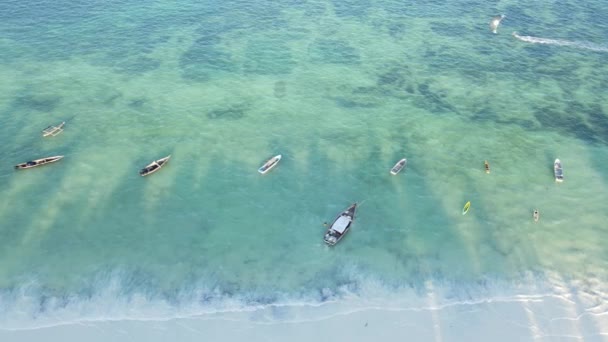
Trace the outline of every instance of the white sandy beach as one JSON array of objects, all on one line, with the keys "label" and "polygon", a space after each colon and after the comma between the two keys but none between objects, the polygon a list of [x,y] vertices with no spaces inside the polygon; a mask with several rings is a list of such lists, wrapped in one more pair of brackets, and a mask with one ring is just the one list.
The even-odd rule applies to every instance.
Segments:
[{"label": "white sandy beach", "polygon": [[379,307],[378,303],[354,297],[318,305],[266,306],[250,311],[222,313],[164,320],[131,320],[83,322],[29,330],[0,331],[0,341],[21,342],[49,340],[58,341],[130,341],[243,341],[258,342],[281,341],[434,341],[438,342],[461,341],[608,341],[608,320],[607,305],[598,287],[587,288],[588,283],[579,288],[577,284],[554,284],[553,289],[546,294],[498,296],[483,299],[453,300],[446,304],[439,304],[439,295],[428,291],[424,301],[419,301],[418,307],[407,307],[404,303],[413,301],[397,298],[392,304],[386,303]]}]

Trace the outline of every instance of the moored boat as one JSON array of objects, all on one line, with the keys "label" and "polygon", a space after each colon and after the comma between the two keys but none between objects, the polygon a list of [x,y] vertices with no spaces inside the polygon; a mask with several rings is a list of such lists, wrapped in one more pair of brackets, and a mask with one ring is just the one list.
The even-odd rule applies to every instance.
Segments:
[{"label": "moored boat", "polygon": [[168,162],[171,156],[171,155],[168,156],[163,158],[152,162],[142,169],[139,172],[141,176],[146,176],[153,173],[157,171]]},{"label": "moored boat", "polygon": [[278,164],[282,157],[283,156],[279,154],[271,158],[264,163],[258,170],[259,173],[264,174],[265,174],[273,168]]},{"label": "moored boat", "polygon": [[490,173],[490,166],[488,161],[486,161],[488,160],[484,161],[485,172],[488,173]]},{"label": "moored boat", "polygon": [[336,218],[327,230],[324,239],[325,243],[332,246],[339,242],[342,238],[349,230],[351,226],[354,221],[357,204],[358,203],[354,203],[337,216]]},{"label": "moored boat", "polygon": [[407,164],[407,160],[408,159],[404,158],[400,160],[391,168],[390,172],[393,176],[394,175],[398,174]]},{"label": "moored boat", "polygon": [[563,182],[564,177],[563,176],[563,171],[561,162],[559,159],[555,159],[554,166],[554,171],[555,181],[558,182]]},{"label": "moored boat", "polygon": [[49,157],[33,160],[23,163],[15,165],[15,169],[26,169],[35,167],[55,162],[60,160],[65,156],[51,156],[53,157]]},{"label": "moored boat", "polygon": [[533,214],[533,218],[536,223],[539,220],[540,216],[539,211],[536,209],[534,209]]},{"label": "moored boat", "polygon": [[65,126],[65,122],[62,122],[62,123],[56,126],[49,126],[43,130],[42,129],[42,133],[43,137],[54,136],[58,135],[59,134],[63,131],[63,127]]}]

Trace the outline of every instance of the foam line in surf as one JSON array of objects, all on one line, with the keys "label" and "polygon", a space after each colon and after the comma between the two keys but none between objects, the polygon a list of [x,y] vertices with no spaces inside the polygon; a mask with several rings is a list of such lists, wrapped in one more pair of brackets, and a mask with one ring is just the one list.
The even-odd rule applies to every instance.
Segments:
[{"label": "foam line in surf", "polygon": [[570,41],[566,40],[545,38],[530,36],[521,36],[516,32],[512,32],[514,37],[521,41],[537,44],[542,44],[562,46],[566,46],[594,51],[601,52],[608,52],[608,47],[596,44],[590,42],[578,41]]}]

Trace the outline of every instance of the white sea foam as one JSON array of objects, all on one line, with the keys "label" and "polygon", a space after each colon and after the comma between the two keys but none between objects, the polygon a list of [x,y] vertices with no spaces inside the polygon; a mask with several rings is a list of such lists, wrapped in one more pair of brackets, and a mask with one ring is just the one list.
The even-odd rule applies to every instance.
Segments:
[{"label": "white sea foam", "polygon": [[601,45],[589,42],[581,41],[572,41],[566,40],[545,38],[530,36],[520,36],[517,32],[513,32],[513,36],[519,40],[526,42],[537,44],[542,44],[562,46],[566,46],[600,52],[608,52],[608,47]]},{"label": "white sea foam", "polygon": [[[260,324],[295,323],[320,321],[370,310],[379,310],[387,312],[414,312],[430,314],[436,324],[449,312],[466,312],[477,311],[490,306],[519,306],[528,316],[527,326],[534,327],[534,336],[546,336],[547,325],[557,321],[561,325],[579,326],[582,320],[598,321],[600,327],[605,327],[608,322],[608,292],[604,282],[587,279],[583,281],[564,280],[558,275],[545,274],[541,277],[531,274],[517,282],[490,279],[474,284],[455,283],[438,280],[428,280],[419,286],[394,287],[373,279],[355,278],[356,286],[345,285],[334,289],[319,289],[306,293],[284,293],[276,295],[270,300],[255,292],[227,294],[218,288],[213,289],[201,287],[191,290],[182,290],[170,297],[152,293],[148,290],[126,294],[120,279],[115,279],[105,284],[89,295],[54,296],[40,295],[44,291],[33,282],[15,291],[6,291],[0,294],[0,330],[28,330],[54,326],[106,321],[163,321],[181,318],[247,320]],[[570,328],[568,334],[582,334],[578,329]],[[546,310],[549,305],[558,309]],[[554,314],[542,317],[552,310]]]}]

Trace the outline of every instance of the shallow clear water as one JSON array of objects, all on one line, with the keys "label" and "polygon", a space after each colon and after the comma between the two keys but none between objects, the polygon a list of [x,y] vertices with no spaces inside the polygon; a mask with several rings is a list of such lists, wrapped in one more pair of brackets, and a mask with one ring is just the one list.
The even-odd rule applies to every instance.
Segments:
[{"label": "shallow clear water", "polygon": [[[341,1],[50,1],[28,2],[8,0],[0,4],[0,141],[4,153],[0,176],[0,329],[20,329],[77,320],[163,318],[229,310],[248,310],[259,306],[338,301],[352,295],[364,301],[391,302],[391,293],[411,290],[423,298],[431,283],[442,288],[439,303],[506,294],[533,295],[555,291],[555,284],[575,284],[591,298],[585,304],[604,301],[607,259],[606,194],[608,189],[607,24],[606,4],[601,1],[508,4],[496,8],[487,2]],[[352,231],[333,249],[323,245],[324,223],[355,201],[362,202]],[[66,157],[56,164],[15,172],[13,164],[60,153]],[[137,170],[170,153],[173,158],[160,172],[142,179]],[[268,158],[280,152],[284,160],[266,176],[256,170]],[[41,138],[41,129],[66,120],[65,132],[55,137]],[[563,160],[565,180],[561,185],[553,181],[553,159]],[[488,29],[489,19],[499,13],[507,14],[495,36]],[[389,176],[391,166],[405,156],[409,166],[397,176]],[[540,209],[540,222],[532,222],[532,209]],[[467,200],[473,204],[465,217],[460,213]],[[485,175],[482,161],[489,160],[492,172]]]}]

